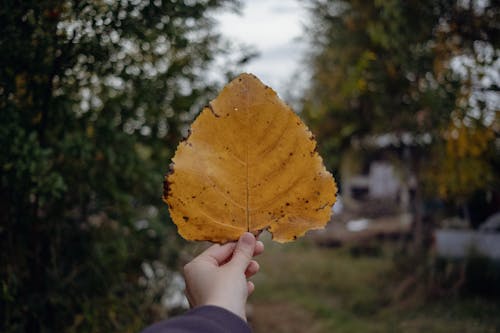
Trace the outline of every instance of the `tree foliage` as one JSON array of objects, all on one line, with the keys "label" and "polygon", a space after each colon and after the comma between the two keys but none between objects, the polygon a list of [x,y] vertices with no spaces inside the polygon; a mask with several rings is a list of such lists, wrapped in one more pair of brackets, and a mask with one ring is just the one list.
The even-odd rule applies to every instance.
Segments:
[{"label": "tree foliage", "polygon": [[4,1],[0,7],[0,187],[0,303],[0,330],[4,332],[39,331],[136,331],[155,314],[151,311],[162,295],[147,298],[137,282],[141,274],[141,263],[156,260],[171,265],[175,262],[177,237],[163,224],[168,217],[165,209],[160,209],[162,173],[176,143],[184,132],[188,123],[214,90],[215,83],[203,78],[215,55],[223,52],[223,42],[214,30],[214,23],[208,14],[214,9],[236,5],[234,1],[216,0],[194,1],[66,1]]},{"label": "tree foliage", "polygon": [[495,134],[492,128],[477,124],[473,127],[463,123],[452,124],[443,133],[445,143],[435,149],[445,158],[437,159],[431,163],[432,167],[425,175],[428,181],[438,185],[437,190],[440,197],[446,199],[451,198],[462,201],[467,199],[470,194],[478,190],[490,188],[495,182],[494,163],[494,158],[491,154],[495,152],[494,142]]},{"label": "tree foliage", "polygon": [[[494,74],[499,70],[499,25],[500,13],[498,1],[483,2],[442,0],[438,1],[340,1],[318,0],[312,2],[310,10],[313,19],[307,28],[312,47],[309,56],[312,78],[310,87],[304,98],[304,111],[318,136],[330,166],[338,169],[340,153],[356,141],[374,135],[392,133],[403,144],[405,135],[418,150],[421,161],[413,161],[418,173],[429,166],[440,171],[440,178],[425,178],[433,184],[430,188],[439,190],[437,194],[447,193],[449,198],[466,197],[479,188],[492,190],[499,180],[495,172],[495,139],[498,135],[498,80]],[[452,163],[454,138],[447,134],[454,125],[462,139],[482,136],[480,145],[470,149],[483,151],[474,157],[475,161],[466,162],[456,154]],[[473,146],[477,143],[474,138],[465,144]],[[462,165],[456,169],[445,166],[458,164]],[[424,163],[433,159],[436,163]],[[463,180],[457,183],[457,177]]]}]

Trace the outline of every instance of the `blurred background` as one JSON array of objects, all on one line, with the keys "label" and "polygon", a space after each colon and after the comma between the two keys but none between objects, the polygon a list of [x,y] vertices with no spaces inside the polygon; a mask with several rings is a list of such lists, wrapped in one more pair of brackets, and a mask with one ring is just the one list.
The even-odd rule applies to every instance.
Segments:
[{"label": "blurred background", "polygon": [[248,307],[250,323],[257,332],[500,332],[500,140],[500,2],[495,0],[386,0],[239,1],[221,0],[97,0],[93,1],[6,0],[0,6],[0,332],[136,332],[151,322],[183,312],[186,307],[180,267],[206,246],[188,243],[180,238],[161,199],[162,182],[174,151],[195,116],[223,85],[242,71],[252,71],[289,103],[315,134],[326,165],[338,182],[340,194],[329,226],[289,245],[273,244],[267,234],[262,237],[268,248],[260,260],[262,268],[255,280],[257,287]]}]

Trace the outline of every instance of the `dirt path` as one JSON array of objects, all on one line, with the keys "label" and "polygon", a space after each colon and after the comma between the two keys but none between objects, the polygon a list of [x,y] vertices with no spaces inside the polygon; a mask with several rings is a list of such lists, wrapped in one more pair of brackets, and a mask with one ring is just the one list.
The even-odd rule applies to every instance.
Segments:
[{"label": "dirt path", "polygon": [[300,333],[309,332],[313,333],[318,332],[314,327],[316,321],[312,315],[300,307],[293,304],[282,302],[267,303],[265,302],[259,302],[252,305],[251,307],[249,321],[255,333],[273,332],[274,333]]}]

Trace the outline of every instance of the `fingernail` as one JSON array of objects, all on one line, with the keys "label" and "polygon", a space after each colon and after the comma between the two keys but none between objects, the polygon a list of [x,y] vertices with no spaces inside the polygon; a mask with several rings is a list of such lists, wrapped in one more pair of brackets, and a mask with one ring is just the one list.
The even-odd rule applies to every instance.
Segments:
[{"label": "fingernail", "polygon": [[254,235],[248,232],[246,232],[241,236],[240,240],[242,243],[243,244],[249,245],[253,245],[255,241],[255,239]]}]

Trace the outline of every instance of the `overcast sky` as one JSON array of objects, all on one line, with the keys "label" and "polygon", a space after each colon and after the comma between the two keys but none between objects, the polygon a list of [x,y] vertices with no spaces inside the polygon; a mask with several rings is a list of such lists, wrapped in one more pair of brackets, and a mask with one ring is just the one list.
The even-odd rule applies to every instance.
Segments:
[{"label": "overcast sky", "polygon": [[215,16],[219,22],[219,28],[223,35],[233,41],[253,46],[259,53],[259,57],[252,60],[249,64],[244,66],[241,70],[253,73],[265,83],[275,89],[281,97],[287,96],[286,89],[298,89],[296,84],[290,85],[290,79],[299,69],[299,64],[303,55],[304,43],[299,41],[303,31],[303,23],[307,22],[306,12],[298,0],[242,0],[241,15],[229,12],[220,13]]}]

